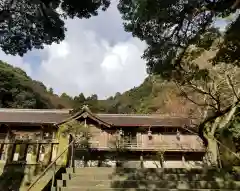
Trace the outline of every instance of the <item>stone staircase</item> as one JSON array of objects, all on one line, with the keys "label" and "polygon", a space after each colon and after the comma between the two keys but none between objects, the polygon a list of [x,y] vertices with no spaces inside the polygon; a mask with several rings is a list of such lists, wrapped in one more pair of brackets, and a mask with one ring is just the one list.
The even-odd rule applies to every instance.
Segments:
[{"label": "stone staircase", "polygon": [[66,173],[62,174],[62,179],[56,181],[56,187],[52,188],[52,191],[182,191],[219,191],[240,191],[240,174],[228,173],[225,171],[217,169],[188,169],[156,169],[144,168],[140,169],[134,168],[119,168],[97,167],[86,167],[84,168],[67,168]]}]

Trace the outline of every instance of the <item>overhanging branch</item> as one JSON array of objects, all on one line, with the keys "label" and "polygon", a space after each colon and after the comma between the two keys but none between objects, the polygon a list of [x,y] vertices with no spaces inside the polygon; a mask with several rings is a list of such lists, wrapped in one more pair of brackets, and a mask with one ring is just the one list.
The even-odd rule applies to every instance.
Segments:
[{"label": "overhanging branch", "polygon": [[234,94],[236,99],[239,100],[240,99],[235,89],[231,79],[229,75],[227,75],[227,79],[228,83]]}]

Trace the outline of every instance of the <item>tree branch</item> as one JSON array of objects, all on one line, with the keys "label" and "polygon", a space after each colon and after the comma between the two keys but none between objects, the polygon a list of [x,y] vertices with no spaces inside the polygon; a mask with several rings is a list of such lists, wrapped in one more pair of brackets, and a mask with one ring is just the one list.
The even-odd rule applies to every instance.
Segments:
[{"label": "tree branch", "polygon": [[232,6],[231,5],[231,9],[237,9],[240,3],[240,0],[236,0]]},{"label": "tree branch", "polygon": [[214,107],[215,110],[215,107],[209,104],[204,104],[198,103],[189,97],[186,92],[182,89],[180,85],[179,86],[177,82],[175,82],[176,85],[181,92],[182,95],[187,99],[193,103],[198,106],[203,107],[209,106]]},{"label": "tree branch", "polygon": [[209,104],[209,106],[213,107],[216,111],[220,111],[220,103],[218,99],[214,97],[214,94],[213,96],[210,90],[208,91],[210,92],[207,92],[200,88],[196,85],[190,82],[189,85],[189,86],[195,90],[195,91],[204,95],[206,95],[210,96],[217,106],[217,108],[215,105]]},{"label": "tree branch", "polygon": [[227,75],[227,80],[228,84],[232,90],[234,94],[236,99],[239,100],[240,99],[235,89],[231,79],[229,75]]},{"label": "tree branch", "polygon": [[206,124],[213,121],[215,119],[224,115],[228,112],[232,110],[232,108],[236,107],[240,102],[240,100],[237,100],[234,104],[229,106],[223,110],[219,112],[216,112],[215,114],[208,117],[201,123],[200,122],[199,129],[199,135],[203,140],[205,143],[206,145],[207,143],[207,141],[205,137],[204,136],[204,130],[203,132],[205,125]]}]

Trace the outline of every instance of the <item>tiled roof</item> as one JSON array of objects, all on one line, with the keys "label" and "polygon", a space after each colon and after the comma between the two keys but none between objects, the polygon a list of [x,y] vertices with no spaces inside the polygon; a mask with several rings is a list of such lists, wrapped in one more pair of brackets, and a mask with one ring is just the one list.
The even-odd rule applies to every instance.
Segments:
[{"label": "tiled roof", "polygon": [[59,110],[45,109],[47,110],[39,109],[0,109],[0,123],[11,124],[9,123],[37,124],[55,124],[60,122],[65,119],[69,117],[69,110]]},{"label": "tiled roof", "polygon": [[165,126],[165,127],[169,126],[173,126],[177,127],[185,125],[187,126],[191,126],[191,120],[187,118],[179,117],[175,117],[156,115],[135,115],[117,114],[97,114],[98,117],[102,120],[115,126]]},{"label": "tiled roof", "polygon": [[[20,123],[43,124],[57,124],[71,117],[69,113],[70,110],[63,110],[41,109],[0,109],[0,123]],[[185,125],[187,126],[191,126],[191,120],[187,118],[181,117],[175,117],[159,115],[150,115],[118,114],[93,114],[99,119],[105,122],[114,126],[171,126],[175,126],[177,127]]]}]

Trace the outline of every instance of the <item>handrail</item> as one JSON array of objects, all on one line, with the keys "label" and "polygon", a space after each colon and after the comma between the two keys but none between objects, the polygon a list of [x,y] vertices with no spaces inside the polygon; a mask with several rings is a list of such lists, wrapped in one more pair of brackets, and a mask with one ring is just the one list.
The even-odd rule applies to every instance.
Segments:
[{"label": "handrail", "polygon": [[39,176],[34,180],[28,188],[27,191],[31,190],[32,187],[33,189],[33,187],[43,176],[56,162],[67,150],[68,152],[68,149],[72,144],[73,146],[74,140],[72,140],[71,143],[68,144],[66,148],[62,151],[62,153],[58,155],[59,156],[55,158],[54,161],[51,162]]},{"label": "handrail", "polygon": [[[177,143],[178,142],[171,143],[161,142],[150,144],[143,145],[144,142],[132,143],[124,142],[120,145],[126,148],[137,149],[145,150],[146,149],[150,149],[154,150],[159,149],[165,149],[174,150],[178,149],[195,150],[205,150],[205,148],[200,145],[192,145],[189,143],[181,143],[183,142]],[[101,144],[97,141],[93,141],[95,142],[90,142],[89,148],[98,148],[107,149],[112,147],[116,145],[109,143],[106,145],[99,145]]]}]

